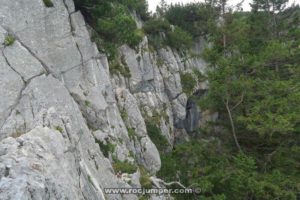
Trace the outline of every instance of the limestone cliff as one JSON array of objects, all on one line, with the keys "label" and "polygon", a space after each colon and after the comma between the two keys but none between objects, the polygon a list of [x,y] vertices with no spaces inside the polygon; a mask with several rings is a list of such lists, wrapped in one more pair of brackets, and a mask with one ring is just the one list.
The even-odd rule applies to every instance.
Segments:
[{"label": "limestone cliff", "polygon": [[[0,0],[0,131],[0,199],[107,199],[139,199],[134,195],[114,195],[104,194],[104,188],[133,187],[140,187],[139,179],[140,173],[138,167],[136,173],[129,175],[129,180],[117,177],[112,165],[117,161],[130,163],[136,166],[142,166],[154,177],[161,165],[159,152],[147,133],[145,121],[155,117],[163,135],[167,138],[170,149],[177,139],[188,138],[187,130],[194,130],[198,125],[198,110],[194,114],[186,110],[188,97],[182,90],[180,73],[195,69],[205,71],[205,63],[198,57],[181,56],[177,51],[167,48],[156,51],[150,48],[146,36],[137,51],[125,45],[119,48],[121,64],[130,69],[131,78],[127,78],[119,74],[111,74],[106,55],[99,53],[95,44],[91,42],[89,33],[83,17],[80,12],[76,12],[72,0],[53,0],[54,7],[46,7],[42,0],[24,0],[20,1]],[[199,54],[202,50],[201,41],[195,43],[194,52]],[[10,46],[4,42],[10,36],[16,40]],[[195,90],[203,89],[207,86],[199,85]],[[152,195],[152,199],[158,198]],[[163,199],[168,197],[158,197]]]}]

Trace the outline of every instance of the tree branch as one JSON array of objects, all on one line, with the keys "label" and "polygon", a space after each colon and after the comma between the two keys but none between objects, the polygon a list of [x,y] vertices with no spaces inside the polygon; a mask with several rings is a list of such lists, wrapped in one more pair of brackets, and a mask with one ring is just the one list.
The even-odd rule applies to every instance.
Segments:
[{"label": "tree branch", "polygon": [[240,100],[235,106],[231,108],[231,112],[232,111],[235,109],[243,102],[244,98],[244,93],[243,93]]},{"label": "tree branch", "polygon": [[231,126],[232,130],[232,133],[234,140],[236,146],[240,152],[243,152],[238,141],[235,128],[234,122],[233,120],[231,111],[229,105],[229,97],[227,97],[226,101],[227,102],[223,101],[225,105],[227,111]]},{"label": "tree branch", "polygon": [[196,184],[193,184],[191,186],[187,187],[185,186],[181,183],[177,181],[170,182],[168,183],[162,180],[155,177],[150,177],[151,180],[154,185],[159,188],[161,183],[162,184],[165,186],[168,186],[177,185],[183,188],[184,189],[190,188],[192,186]]}]

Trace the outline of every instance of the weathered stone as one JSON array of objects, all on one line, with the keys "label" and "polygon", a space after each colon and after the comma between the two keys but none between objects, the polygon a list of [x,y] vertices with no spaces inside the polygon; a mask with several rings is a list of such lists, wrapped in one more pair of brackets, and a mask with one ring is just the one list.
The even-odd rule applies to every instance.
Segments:
[{"label": "weathered stone", "polygon": [[152,173],[156,173],[160,169],[161,165],[160,156],[158,151],[156,147],[152,142],[148,136],[147,133],[145,122],[142,116],[135,98],[128,90],[124,89],[117,89],[116,94],[121,112],[123,116],[123,119],[133,135],[130,136],[133,141],[135,148],[134,154],[137,154],[138,162],[143,165],[148,171]]},{"label": "weathered stone", "polygon": [[22,80],[19,74],[12,69],[7,62],[4,56],[0,54],[0,92],[1,96],[0,107],[0,127],[2,127],[6,119],[7,118],[11,111],[17,103],[20,97],[25,84]]},{"label": "weathered stone", "polygon": [[[0,108],[0,178],[0,199],[96,199],[123,199],[134,200],[139,198],[134,195],[120,195],[104,194],[104,188],[121,188],[140,187],[138,172],[131,176],[131,185],[116,177],[111,163],[116,159],[142,165],[153,175],[161,168],[161,162],[159,152],[147,134],[145,121],[156,117],[157,125],[168,140],[171,148],[176,141],[189,140],[183,125],[187,115],[186,111],[187,97],[182,91],[180,73],[197,69],[205,72],[205,62],[199,58],[185,59],[175,50],[167,48],[156,51],[149,46],[146,36],[135,51],[125,44],[119,48],[120,55],[119,59],[122,64],[130,68],[131,78],[109,74],[109,64],[106,56],[99,53],[95,44],[91,41],[87,26],[81,13],[76,11],[72,0],[52,0],[54,7],[46,7],[42,0],[28,0],[18,1],[0,0]],[[116,147],[106,159],[95,141],[110,142]],[[3,42],[9,33],[17,39],[12,45],[4,47]],[[193,49],[197,53],[201,52],[203,42],[199,40]],[[139,28],[143,23],[137,15],[133,13],[134,18]],[[166,197],[153,195],[151,199],[166,199]],[[206,89],[204,85],[197,89]],[[210,118],[203,113],[204,118]]]},{"label": "weathered stone", "polygon": [[15,41],[13,45],[5,48],[3,51],[3,53],[9,64],[25,81],[27,81],[32,78],[46,72],[42,65],[37,59],[32,56],[30,52],[25,48],[17,41]]},{"label": "weathered stone", "polygon": [[196,103],[192,98],[188,100],[186,108],[186,117],[184,123],[185,129],[186,129],[188,133],[192,133],[192,132],[196,131],[199,126],[200,115],[200,111],[197,105],[197,101]]},{"label": "weathered stone", "polygon": [[1,154],[0,158],[1,162],[0,167],[0,175],[1,179],[0,184],[0,199],[6,200],[13,199],[84,199],[80,190],[80,186],[77,178],[78,172],[71,166],[75,163],[71,156],[66,153],[67,149],[65,145],[64,140],[60,132],[44,128],[38,127],[30,132],[25,134],[18,138],[8,138],[0,142],[0,150]]},{"label": "weathered stone", "polygon": [[140,142],[142,148],[142,152],[145,164],[146,169],[153,174],[154,174],[160,170],[161,166],[161,162],[160,158],[159,153],[156,147],[150,139],[149,137],[143,137]]},{"label": "weathered stone", "polygon": [[0,48],[3,48],[4,46],[4,42],[6,38],[7,34],[7,31],[0,26]]}]

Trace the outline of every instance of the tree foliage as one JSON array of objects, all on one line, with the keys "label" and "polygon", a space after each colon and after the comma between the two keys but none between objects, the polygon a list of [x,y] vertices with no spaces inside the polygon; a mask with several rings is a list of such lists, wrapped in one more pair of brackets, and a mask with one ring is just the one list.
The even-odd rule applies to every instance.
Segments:
[{"label": "tree foliage", "polygon": [[87,21],[91,25],[95,31],[94,36],[95,41],[98,45],[99,49],[103,50],[107,53],[110,60],[114,59],[116,56],[116,48],[123,44],[127,44],[133,48],[139,44],[143,38],[143,34],[137,28],[136,23],[132,16],[132,14],[135,10],[143,19],[147,19],[149,17],[147,9],[147,2],[144,0],[116,0],[112,1],[102,0],[101,1],[95,0],[75,0],[75,4],[77,9],[81,10]]},{"label": "tree foliage", "polygon": [[[300,156],[300,72],[300,27],[300,8],[296,6],[286,7],[286,0],[263,1],[257,0],[252,3],[252,12],[235,12],[229,11],[223,14],[221,22],[213,26],[206,26],[211,46],[204,51],[203,56],[209,64],[208,76],[209,86],[208,94],[199,104],[202,109],[210,109],[218,112],[220,117],[215,125],[223,128],[218,134],[217,139],[211,140],[212,132],[208,136],[201,134],[191,142],[177,146],[171,154],[162,157],[162,169],[158,175],[168,180],[177,180],[188,186],[201,188],[203,192],[199,195],[183,196],[176,196],[177,199],[228,199],[232,200],[249,199],[265,200],[274,199],[299,199],[300,187]],[[172,23],[180,23],[180,18],[174,13],[167,19]],[[186,7],[177,5],[177,10]],[[191,9],[191,13],[195,11]]]},{"label": "tree foliage", "polygon": [[205,3],[190,3],[185,5],[177,4],[171,5],[165,13],[165,17],[170,23],[175,25],[186,31],[194,37],[207,35],[216,24],[216,20],[219,15],[219,10],[217,7],[213,7],[209,4]]},{"label": "tree foliage", "polygon": [[[178,145],[171,154],[162,156],[162,168],[158,175],[169,181],[173,181],[177,178],[183,184],[191,187],[201,189],[200,195],[176,195],[176,199],[188,199],[223,200],[228,199],[232,200],[249,199],[253,199],[266,200],[275,199],[296,200],[296,195],[299,190],[299,179],[294,178],[293,175],[281,171],[277,169],[269,169],[267,173],[259,172],[259,166],[254,157],[241,153],[233,155],[223,150],[225,147],[220,145],[220,141],[216,140],[195,140],[189,143]],[[298,148],[294,153],[300,153]],[[281,160],[273,159],[279,162]]]}]

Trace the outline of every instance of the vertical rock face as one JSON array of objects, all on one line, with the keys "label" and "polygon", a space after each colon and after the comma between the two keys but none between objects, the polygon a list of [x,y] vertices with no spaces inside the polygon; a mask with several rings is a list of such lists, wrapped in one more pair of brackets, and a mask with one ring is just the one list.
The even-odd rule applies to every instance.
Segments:
[{"label": "vertical rock face", "polygon": [[[20,1],[0,0],[0,141],[0,199],[104,199],[139,199],[134,195],[113,195],[104,193],[104,188],[134,187],[116,176],[112,164],[117,160],[143,166],[153,176],[161,167],[160,154],[148,135],[145,122],[155,117],[163,134],[168,140],[170,148],[174,144],[175,134],[181,137],[186,134],[184,127],[179,126],[186,117],[187,96],[182,91],[180,72],[191,71],[195,68],[202,71],[205,69],[205,63],[200,59],[185,59],[176,52],[169,48],[154,51],[150,49],[146,36],[136,52],[125,45],[119,48],[122,64],[130,68],[131,78],[126,78],[121,75],[110,74],[106,56],[99,53],[95,44],[91,40],[81,13],[76,11],[72,0],[52,0],[54,7],[46,7],[42,0],[24,0]],[[3,45],[9,35],[16,39],[11,45]],[[202,46],[196,45],[195,50],[200,52]],[[140,185],[136,176],[134,185]]]},{"label": "vertical rock face", "polygon": [[[120,74],[116,75],[112,75],[112,82],[116,90],[121,90],[126,89],[133,95],[143,115],[144,119],[151,117],[159,118],[159,125],[165,137],[169,140],[170,146],[172,146],[177,136],[181,137],[186,135],[185,122],[189,115],[187,112],[187,103],[188,97],[183,91],[180,73],[192,73],[194,69],[204,73],[206,68],[206,64],[199,56],[191,57],[188,55],[180,55],[180,53],[168,47],[155,51],[148,43],[147,37],[145,37],[143,41],[139,46],[138,50],[134,50],[126,45],[119,48],[120,59],[125,67],[127,66],[130,69],[131,77],[127,79]],[[193,51],[195,55],[200,55],[203,49],[204,42],[199,39],[195,44]],[[192,112],[197,112],[196,118],[193,119],[193,131],[194,131],[200,117],[197,109]],[[196,91],[202,88],[195,88]],[[203,87],[207,87],[205,83]]]}]

